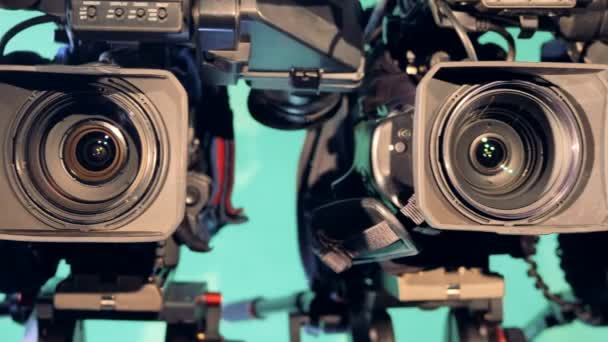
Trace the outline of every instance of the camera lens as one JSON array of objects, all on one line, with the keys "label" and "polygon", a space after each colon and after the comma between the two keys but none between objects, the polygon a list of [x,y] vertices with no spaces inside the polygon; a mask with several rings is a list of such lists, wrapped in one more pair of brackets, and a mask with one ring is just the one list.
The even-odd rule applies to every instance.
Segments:
[{"label": "camera lens", "polygon": [[13,154],[14,174],[20,192],[33,214],[51,226],[61,229],[82,225],[89,229],[112,229],[142,213],[137,208],[152,200],[158,193],[166,170],[168,151],[166,131],[159,112],[139,90],[126,82],[104,79],[97,82],[84,82],[75,84],[72,91],[41,91],[19,111],[12,133],[15,139]]},{"label": "camera lens", "polygon": [[456,207],[471,218],[486,220],[529,220],[542,217],[561,203],[571,191],[578,179],[582,165],[582,138],[576,115],[566,99],[550,86],[524,81],[498,81],[475,86],[467,86],[446,103],[439,115],[434,136],[438,137],[436,146],[437,156],[434,169],[447,196],[461,202]]},{"label": "camera lens", "polygon": [[67,135],[64,150],[64,161],[67,169],[80,181],[86,184],[97,184],[110,181],[119,173],[122,168],[127,157],[127,149],[125,140],[119,129],[109,122],[99,121],[87,121],[76,124],[74,127]]},{"label": "camera lens", "polygon": [[505,161],[507,153],[505,145],[500,139],[485,135],[478,137],[471,146],[471,156],[474,158],[473,163],[478,164],[480,172],[493,172],[499,170]]},{"label": "camera lens", "polygon": [[77,158],[80,164],[89,171],[97,172],[109,168],[116,158],[116,147],[112,138],[103,132],[91,132],[81,138],[77,145]]}]

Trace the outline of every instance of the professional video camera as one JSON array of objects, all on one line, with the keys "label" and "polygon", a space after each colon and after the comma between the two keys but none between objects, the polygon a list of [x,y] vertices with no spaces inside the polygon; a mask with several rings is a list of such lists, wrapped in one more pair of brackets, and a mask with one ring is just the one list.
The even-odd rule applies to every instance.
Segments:
[{"label": "professional video camera", "polygon": [[[326,331],[350,331],[354,341],[394,341],[388,308],[413,306],[422,308],[451,307],[448,341],[523,341],[533,338],[544,328],[578,319],[591,324],[603,324],[605,320],[606,267],[601,246],[606,237],[603,152],[607,94],[607,66],[571,62],[601,63],[608,51],[605,47],[606,2],[424,1],[396,1],[380,1],[368,12],[363,41],[368,45],[364,82],[330,121],[309,131],[301,157],[299,178],[298,215],[300,251],[312,291],[278,299],[260,298],[226,307],[227,319],[260,318],[281,308],[289,311],[292,341],[299,341],[299,326],[308,324]],[[552,306],[525,329],[502,328],[503,277],[490,271],[489,257],[503,253],[527,261],[530,275]],[[534,257],[538,234],[560,233],[560,258],[574,295],[552,293],[540,275]],[[520,38],[529,38],[535,30],[549,30],[558,37],[543,47],[542,60],[562,63],[515,63],[515,42],[507,27],[521,27]],[[479,36],[493,30],[506,40],[507,51],[492,43],[480,44]],[[594,266],[583,271],[581,264]]]},{"label": "professional video camera", "polygon": [[[342,97],[333,93],[350,91],[361,83],[363,64],[357,1],[292,1],[181,0],[132,2],[73,0],[0,1],[0,8],[36,10],[45,13],[12,27],[0,41],[0,103],[3,109],[0,184],[6,214],[0,220],[1,256],[0,291],[11,294],[1,308],[22,322],[35,311],[38,340],[82,338],[80,321],[88,318],[161,320],[169,323],[166,340],[218,340],[220,295],[206,292],[204,283],[173,282],[170,278],[178,262],[180,243],[197,252],[209,251],[209,239],[226,224],[246,221],[246,216],[230,202],[234,172],[234,148],[232,118],[226,86],[243,78],[253,89],[250,101],[256,120],[278,128],[309,127],[331,117]],[[20,32],[32,26],[49,22],[58,25],[54,40],[65,45],[51,61],[30,52],[5,53],[8,42]],[[69,277],[58,283],[50,280],[62,258],[72,267]]]}]

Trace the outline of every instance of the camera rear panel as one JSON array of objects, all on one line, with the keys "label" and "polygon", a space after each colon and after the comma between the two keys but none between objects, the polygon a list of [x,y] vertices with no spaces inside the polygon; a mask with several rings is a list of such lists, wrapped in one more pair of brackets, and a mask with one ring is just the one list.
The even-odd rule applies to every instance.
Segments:
[{"label": "camera rear panel", "polygon": [[[468,63],[444,63],[433,69],[423,80],[418,88],[415,120],[414,183],[420,208],[428,223],[435,228],[444,229],[487,231],[509,234],[540,234],[607,230],[608,190],[606,186],[606,140],[604,132],[606,128],[608,91],[608,72],[604,66],[568,64],[484,62]],[[498,108],[501,93],[491,93],[496,84],[531,87],[519,92],[521,99],[542,100],[538,108],[547,108],[557,103],[564,103],[555,112],[570,111],[570,115],[563,115],[555,120],[514,127],[489,139],[501,125],[496,119],[487,120],[495,127],[476,132],[476,121],[492,112],[504,119],[507,115]],[[518,164],[520,168],[509,169],[513,161],[496,163],[497,171],[490,170],[494,165],[474,165],[483,162],[492,163],[499,140],[510,146],[512,139],[519,140],[521,155],[537,155],[532,162]],[[480,112],[471,114],[471,118],[452,119],[454,127],[445,124],[457,110],[466,110],[474,98],[471,94],[487,86],[487,102],[482,103]],[[525,121],[534,116],[516,96],[508,99],[514,111],[511,118],[505,121],[512,123]],[[480,146],[486,146],[482,152],[455,134],[459,129],[472,131],[485,140]],[[490,187],[502,183],[495,175],[500,173],[525,178],[530,182],[517,183],[508,179],[503,187]],[[571,124],[573,133],[569,135],[568,126],[564,122]],[[522,138],[510,138],[510,132]],[[521,209],[515,204],[522,202]],[[451,149],[448,154],[443,148]]]},{"label": "camera rear panel", "polygon": [[188,125],[187,95],[173,75],[165,71],[132,69],[126,70],[111,67],[19,66],[0,66],[0,127],[2,138],[0,152],[4,167],[0,171],[0,190],[3,215],[0,219],[0,239],[38,241],[111,242],[161,241],[171,235],[183,218],[185,205],[187,142],[185,135]]}]

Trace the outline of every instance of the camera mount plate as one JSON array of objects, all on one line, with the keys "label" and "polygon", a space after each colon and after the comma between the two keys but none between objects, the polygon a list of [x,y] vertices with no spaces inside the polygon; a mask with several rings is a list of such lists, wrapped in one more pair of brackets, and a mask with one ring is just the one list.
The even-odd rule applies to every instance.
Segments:
[{"label": "camera mount plate", "polygon": [[[197,282],[168,282],[163,288],[154,283],[148,283],[131,291],[128,285],[115,292],[87,292],[88,288],[104,288],[99,283],[93,287],[94,281],[87,284],[87,280],[76,277],[60,281],[52,280],[43,288],[34,305],[34,312],[27,323],[24,341],[64,342],[68,341],[79,342],[84,341],[84,319],[131,320],[162,321],[167,323],[166,341],[176,342],[181,341],[224,341],[219,332],[219,323],[221,316],[221,294],[207,292],[205,283]],[[128,279],[123,283],[129,283]]]}]

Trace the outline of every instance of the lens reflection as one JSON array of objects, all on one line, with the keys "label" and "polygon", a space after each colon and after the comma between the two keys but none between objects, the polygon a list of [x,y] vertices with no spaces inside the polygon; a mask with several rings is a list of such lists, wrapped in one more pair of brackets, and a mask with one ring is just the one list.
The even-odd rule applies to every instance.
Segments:
[{"label": "lens reflection", "polygon": [[472,146],[475,158],[478,164],[489,171],[495,171],[500,169],[500,167],[504,164],[507,151],[504,143],[498,139],[490,137],[482,136],[475,141]]},{"label": "lens reflection", "polygon": [[78,143],[76,149],[78,162],[87,170],[96,172],[104,170],[111,166],[116,158],[116,145],[113,139],[109,135],[104,132],[99,131],[89,133],[82,137]]}]

